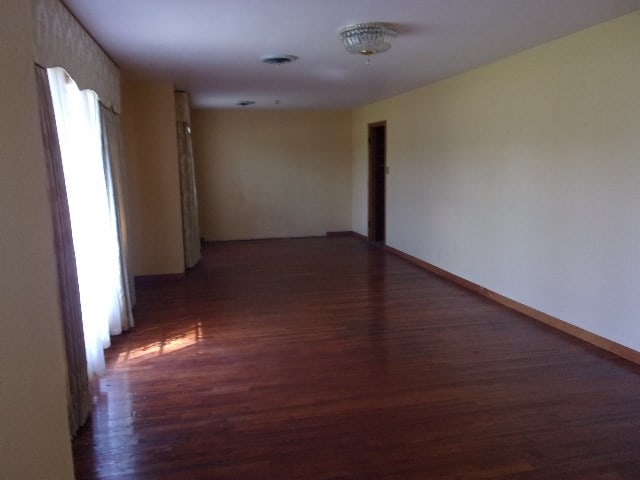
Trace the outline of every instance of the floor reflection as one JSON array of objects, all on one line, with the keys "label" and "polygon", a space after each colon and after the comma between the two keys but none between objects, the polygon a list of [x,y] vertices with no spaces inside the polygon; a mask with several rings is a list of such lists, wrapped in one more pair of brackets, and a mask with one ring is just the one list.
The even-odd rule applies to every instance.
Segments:
[{"label": "floor reflection", "polygon": [[367,265],[367,285],[368,303],[370,310],[368,317],[368,334],[371,350],[371,356],[374,361],[377,369],[386,370],[388,357],[387,332],[387,284],[386,273],[384,269],[386,261],[386,257],[378,255],[369,255]]},{"label": "floor reflection", "polygon": [[95,438],[94,454],[96,461],[97,474],[100,478],[110,476],[116,477],[134,471],[137,465],[135,455],[122,455],[122,452],[131,451],[131,447],[138,443],[138,438],[134,424],[135,420],[135,412],[132,406],[129,377],[127,373],[116,375],[108,375],[98,380],[99,396],[93,419],[94,424],[103,426],[98,438]]},{"label": "floor reflection", "polygon": [[147,408],[147,398],[139,392],[132,391],[130,382],[131,366],[137,369],[138,362],[159,357],[166,354],[177,352],[194,345],[203,339],[204,335],[202,322],[198,321],[187,328],[176,331],[162,339],[130,349],[120,347],[120,352],[111,364],[111,369],[93,385],[96,396],[92,422],[96,425],[101,425],[100,429],[93,432],[93,439],[96,474],[99,478],[107,477],[120,478],[136,472],[144,458],[141,454],[138,432],[139,423],[144,420],[137,410]]},{"label": "floor reflection", "polygon": [[135,349],[124,351],[119,354],[115,362],[116,366],[142,359],[147,359],[157,357],[169,353],[175,352],[194,345],[203,338],[203,329],[202,322],[199,321],[192,327],[164,340],[154,342]]}]

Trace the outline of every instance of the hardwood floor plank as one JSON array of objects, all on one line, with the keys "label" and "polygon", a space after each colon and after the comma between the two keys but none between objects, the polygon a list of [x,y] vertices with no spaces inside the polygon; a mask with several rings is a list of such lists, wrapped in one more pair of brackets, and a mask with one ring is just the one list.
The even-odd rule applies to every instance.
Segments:
[{"label": "hardwood floor plank", "polygon": [[149,278],[139,283],[135,330],[115,339],[107,353],[108,371],[96,384],[94,413],[73,444],[78,479],[502,479],[640,479],[640,368],[448,282],[361,241],[342,236],[329,238],[228,242],[207,245],[202,264],[183,277],[165,279]]}]

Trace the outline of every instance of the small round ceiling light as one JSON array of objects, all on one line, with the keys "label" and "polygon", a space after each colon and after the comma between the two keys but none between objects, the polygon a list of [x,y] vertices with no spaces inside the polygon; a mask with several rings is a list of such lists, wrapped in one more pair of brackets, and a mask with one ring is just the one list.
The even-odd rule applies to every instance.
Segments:
[{"label": "small round ceiling light", "polygon": [[278,54],[274,55],[266,55],[261,57],[261,61],[264,63],[270,64],[278,66],[290,63],[298,59],[298,57],[294,55],[286,54]]},{"label": "small round ceiling light", "polygon": [[255,101],[247,100],[236,101],[235,105],[244,107],[252,105],[256,103]]}]

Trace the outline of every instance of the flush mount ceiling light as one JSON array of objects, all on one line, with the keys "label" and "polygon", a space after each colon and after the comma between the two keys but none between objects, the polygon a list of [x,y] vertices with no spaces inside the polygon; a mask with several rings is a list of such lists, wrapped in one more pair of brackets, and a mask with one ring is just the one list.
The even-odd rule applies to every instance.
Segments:
[{"label": "flush mount ceiling light", "polygon": [[247,100],[236,101],[235,105],[244,107],[252,105],[256,103],[255,101]]},{"label": "flush mount ceiling light", "polygon": [[368,22],[355,24],[345,26],[339,30],[339,37],[342,41],[346,50],[350,53],[368,56],[387,51],[391,46],[391,39],[397,36],[398,28],[396,25],[390,23],[376,22]]},{"label": "flush mount ceiling light", "polygon": [[285,64],[290,63],[298,59],[298,57],[294,55],[286,54],[278,54],[276,55],[266,55],[261,57],[261,61],[268,64],[272,64],[278,66]]}]

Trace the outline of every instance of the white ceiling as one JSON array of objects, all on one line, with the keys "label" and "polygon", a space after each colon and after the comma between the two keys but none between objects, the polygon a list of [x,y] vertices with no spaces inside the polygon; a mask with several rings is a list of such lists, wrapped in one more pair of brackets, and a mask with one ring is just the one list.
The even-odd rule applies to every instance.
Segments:
[{"label": "white ceiling", "polygon": [[[389,97],[495,60],[640,8],[640,0],[188,0],[63,0],[69,8],[120,67],[137,75],[173,83],[177,89],[189,91],[195,107],[233,108],[237,100],[255,100],[257,104],[249,108],[323,108],[350,107]],[[363,57],[346,53],[336,34],[343,25],[366,21],[383,21],[399,24],[401,31],[388,52],[373,56],[367,66]],[[259,58],[267,54],[292,54],[300,57],[297,62],[279,67],[262,63]]]}]

